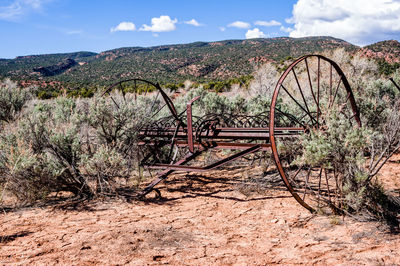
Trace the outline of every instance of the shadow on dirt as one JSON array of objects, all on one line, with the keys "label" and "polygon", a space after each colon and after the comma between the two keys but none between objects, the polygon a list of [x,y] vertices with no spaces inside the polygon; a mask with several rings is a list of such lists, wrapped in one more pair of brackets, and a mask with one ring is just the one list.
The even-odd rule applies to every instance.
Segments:
[{"label": "shadow on dirt", "polygon": [[0,244],[6,244],[13,241],[18,238],[20,237],[24,237],[29,235],[33,233],[34,232],[26,231],[22,231],[11,235],[0,235]]},{"label": "shadow on dirt", "polygon": [[[229,177],[215,177],[198,174],[191,173],[183,175],[166,180],[155,190],[155,196],[151,197],[154,193],[150,193],[147,197],[140,200],[141,201],[150,204],[161,204],[170,203],[182,199],[204,197],[221,199],[241,202],[250,201],[258,201],[271,199],[290,198],[290,195],[274,195],[273,191],[288,191],[280,181],[280,180],[268,182],[261,178],[241,179]],[[232,196],[232,193],[228,193],[235,191],[239,192],[238,196]],[[136,200],[132,198],[131,200]]]},{"label": "shadow on dirt", "polygon": [[[290,198],[290,194],[284,195],[275,192],[288,191],[279,178],[274,177],[269,179],[261,175],[244,178],[239,175],[244,169],[240,166],[232,166],[227,169],[221,170],[223,172],[202,174],[194,173],[179,173],[172,175],[167,179],[163,180],[153,191],[143,198],[138,197],[143,188],[122,186],[117,189],[116,193],[100,195],[94,199],[70,196],[66,196],[61,193],[48,197],[45,201],[41,201],[21,207],[0,207],[0,210],[5,213],[10,212],[37,207],[49,207],[55,210],[88,211],[94,211],[98,210],[97,202],[108,201],[115,199],[123,200],[129,203],[134,202],[148,204],[175,204],[176,200],[191,198],[215,198],[241,202],[250,201],[257,201],[284,198]],[[233,197],[231,192],[239,192],[234,196]]]}]

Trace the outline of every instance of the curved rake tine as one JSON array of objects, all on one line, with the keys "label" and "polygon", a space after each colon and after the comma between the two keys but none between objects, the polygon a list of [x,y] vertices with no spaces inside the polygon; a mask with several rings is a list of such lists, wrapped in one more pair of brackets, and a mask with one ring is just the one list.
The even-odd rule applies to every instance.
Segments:
[{"label": "curved rake tine", "polygon": [[290,119],[288,120],[290,120],[303,126],[304,127],[306,127],[303,123],[297,120],[296,117],[293,117],[281,111],[280,109],[276,108],[277,111],[286,117]]}]

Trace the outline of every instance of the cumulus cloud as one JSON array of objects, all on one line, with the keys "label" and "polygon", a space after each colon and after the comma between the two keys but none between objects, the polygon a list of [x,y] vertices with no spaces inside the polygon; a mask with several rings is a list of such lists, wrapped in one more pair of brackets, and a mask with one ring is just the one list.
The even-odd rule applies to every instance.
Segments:
[{"label": "cumulus cloud", "polygon": [[250,28],[250,24],[246,22],[240,21],[236,21],[227,25],[229,26],[227,27],[234,27],[242,29],[246,29]]},{"label": "cumulus cloud", "polygon": [[220,31],[224,32],[226,29],[225,27],[219,27]]},{"label": "cumulus cloud", "polygon": [[386,39],[393,38],[400,35],[400,1],[396,0],[354,0],[350,1],[346,0],[300,0],[294,5],[292,13],[293,15],[287,22],[294,24],[294,29],[291,30],[289,36],[292,37],[317,36],[330,36],[337,37],[358,45],[363,45]]},{"label": "cumulus cloud", "polygon": [[160,18],[155,17],[151,19],[151,26],[144,24],[142,26],[139,30],[143,31],[160,32],[167,32],[175,30],[176,28],[177,19],[172,20],[169,16],[165,15],[163,15],[159,17]]},{"label": "cumulus cloud", "polygon": [[198,27],[203,25],[201,24],[194,19],[193,19],[189,21],[185,21],[184,23],[190,25]]},{"label": "cumulus cloud", "polygon": [[262,38],[267,37],[264,33],[257,28],[252,29],[254,30],[248,30],[245,35],[246,39],[258,38]]},{"label": "cumulus cloud", "polygon": [[19,19],[31,11],[36,11],[41,10],[42,7],[44,3],[51,1],[49,0],[14,0],[13,2],[8,5],[4,6],[0,6],[0,19],[5,20],[10,20],[10,21]]},{"label": "cumulus cloud", "polygon": [[110,30],[111,32],[122,31],[135,31],[136,28],[134,23],[130,22],[123,22],[119,23],[116,27],[112,27]]},{"label": "cumulus cloud", "polygon": [[281,24],[281,23],[275,20],[272,20],[268,21],[257,21],[254,23],[255,25],[268,27],[273,26],[280,26]]}]

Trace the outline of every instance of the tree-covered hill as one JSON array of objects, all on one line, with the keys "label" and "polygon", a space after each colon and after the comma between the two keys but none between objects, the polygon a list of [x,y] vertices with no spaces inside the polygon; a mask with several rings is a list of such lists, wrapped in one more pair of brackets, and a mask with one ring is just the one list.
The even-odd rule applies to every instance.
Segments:
[{"label": "tree-covered hill", "polygon": [[[342,40],[330,37],[318,37],[296,38],[282,37],[277,38],[242,40],[230,40],[214,42],[198,42],[187,44],[168,45],[145,48],[141,47],[129,47],[110,50],[99,53],[84,52],[26,56],[9,59],[0,60],[0,77],[9,77],[13,79],[22,80],[58,81],[63,83],[76,84],[106,85],[123,78],[136,77],[152,80],[156,80],[162,83],[172,82],[177,83],[182,82],[188,79],[200,82],[222,80],[251,74],[256,65],[269,61],[278,62],[290,56],[295,57],[305,54],[318,52],[343,47],[351,52],[360,48]],[[75,60],[76,64],[70,64],[59,72],[59,66],[69,59]],[[49,73],[44,70],[56,70]]]},{"label": "tree-covered hill", "polygon": [[251,74],[256,66],[269,61],[278,62],[289,57],[297,57],[305,54],[316,53],[342,47],[351,52],[359,51],[368,57],[380,60],[383,71],[397,69],[397,65],[400,60],[400,43],[394,40],[380,42],[361,48],[342,40],[330,37],[314,37],[298,38],[281,37],[244,40],[229,40],[214,42],[198,42],[187,44],[167,45],[144,48],[145,47],[128,47],[115,49],[98,53],[84,52],[23,56],[12,59],[0,59],[0,78],[8,77],[17,80],[30,81],[36,84],[64,84],[68,87],[78,88],[83,86],[108,85],[118,80],[126,78],[141,78],[164,83],[178,83],[188,80],[203,82],[226,80]]},{"label": "tree-covered hill", "polygon": [[364,47],[362,50],[366,56],[374,58],[383,59],[387,62],[389,63],[400,62],[400,44],[398,41],[394,40],[386,40],[388,41],[383,41],[372,44]]}]

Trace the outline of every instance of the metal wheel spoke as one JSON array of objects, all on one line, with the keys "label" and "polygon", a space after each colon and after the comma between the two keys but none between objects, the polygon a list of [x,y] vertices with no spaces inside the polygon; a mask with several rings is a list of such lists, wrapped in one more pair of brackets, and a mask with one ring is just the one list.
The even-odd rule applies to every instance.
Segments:
[{"label": "metal wheel spoke", "polygon": [[312,116],[310,111],[306,100],[302,89],[298,80],[298,78],[294,70],[294,68],[292,68],[292,72],[294,76],[299,90],[302,97],[302,99],[305,105],[306,111],[305,109],[306,114],[310,117],[312,123],[315,125],[314,121],[317,122],[313,116]]},{"label": "metal wheel spoke", "polygon": [[295,180],[297,176],[303,168],[305,166],[302,165],[296,172],[292,178],[294,180]]},{"label": "metal wheel spoke", "polygon": [[330,88],[329,93],[329,103],[330,103],[332,96],[332,91],[333,87],[332,89],[333,83],[333,67],[331,63],[330,65],[330,76],[329,85],[330,83],[329,88]]},{"label": "metal wheel spoke", "polygon": [[306,179],[304,185],[303,200],[304,202],[307,190],[307,187],[309,187],[308,183],[310,174],[311,172],[311,166],[310,166],[308,171],[307,174]]},{"label": "metal wheel spoke", "polygon": [[321,166],[319,174],[318,187],[318,207],[320,207],[321,190],[321,185],[322,173],[323,169]]},{"label": "metal wheel spoke", "polygon": [[317,108],[317,115],[319,111],[320,113],[319,104],[315,96],[314,90],[313,89],[312,82],[311,78],[308,64],[307,59],[306,57],[305,61],[308,77],[310,89],[311,93]]},{"label": "metal wheel spoke", "polygon": [[331,198],[330,191],[329,182],[327,172],[325,167],[324,172],[325,178],[328,192],[328,196],[329,202],[331,202]]},{"label": "metal wheel spoke", "polygon": [[126,104],[125,92],[122,86],[122,82],[121,81],[120,86],[121,92],[123,96],[124,101]]},{"label": "metal wheel spoke", "polygon": [[329,104],[328,108],[330,109],[332,106],[336,98],[340,85],[342,81],[342,76],[340,76],[339,81],[336,88],[334,95],[331,102]]},{"label": "metal wheel spoke", "polygon": [[320,99],[320,59],[318,56],[318,62],[317,79],[317,122],[319,126],[320,106],[319,108]]},{"label": "metal wheel spoke", "polygon": [[[155,105],[160,94],[160,93],[158,90],[156,97],[155,97],[149,110],[148,111],[149,114],[152,114],[152,111]],[[157,112],[158,113],[160,110],[157,111]]]},{"label": "metal wheel spoke", "polygon": [[283,84],[281,86],[291,99],[305,112],[309,115],[311,119],[312,119],[316,122],[315,120],[307,110],[292,96],[288,91]]},{"label": "metal wheel spoke", "polygon": [[120,107],[113,97],[111,95],[110,97],[117,108],[120,109]]}]

